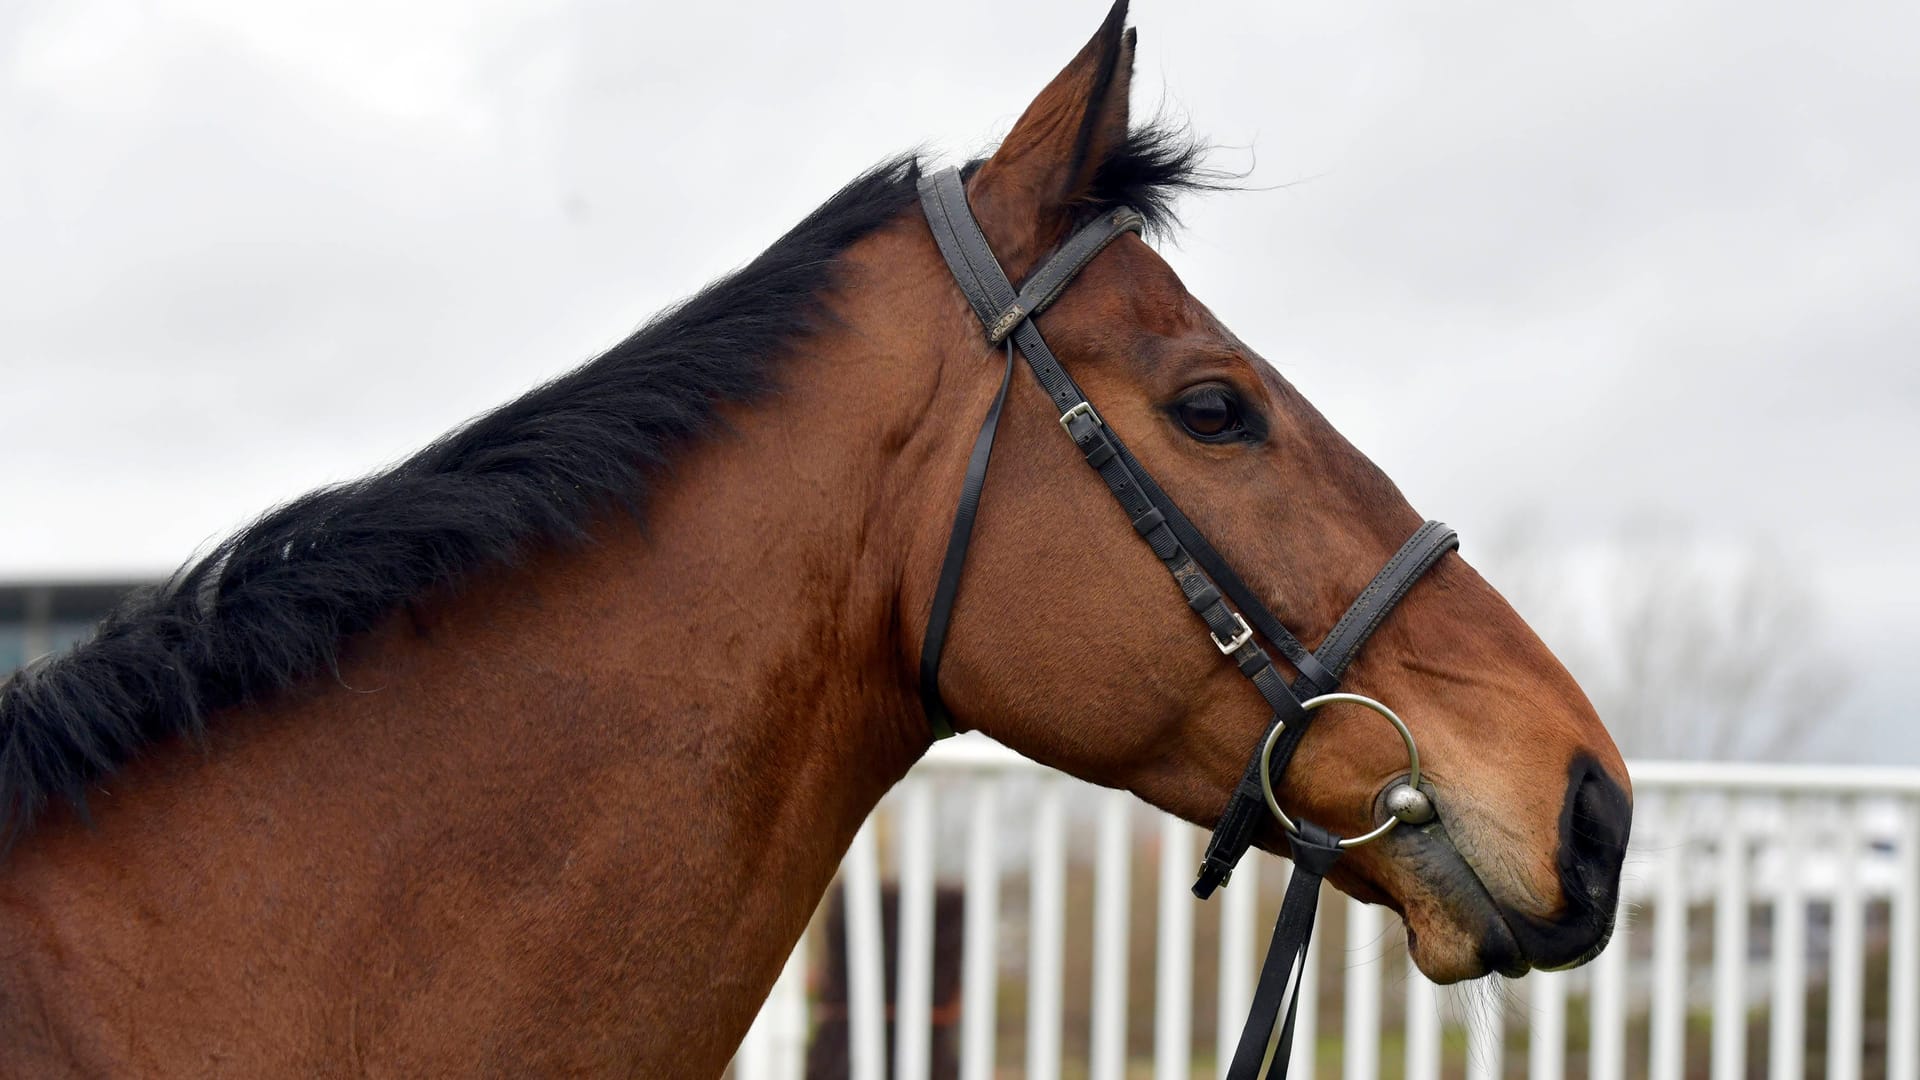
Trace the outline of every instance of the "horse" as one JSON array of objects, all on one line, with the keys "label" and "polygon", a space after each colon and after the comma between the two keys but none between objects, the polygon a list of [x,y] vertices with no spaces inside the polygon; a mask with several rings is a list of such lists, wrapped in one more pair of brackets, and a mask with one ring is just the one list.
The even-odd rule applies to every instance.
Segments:
[{"label": "horse", "polygon": [[[865,817],[933,742],[917,664],[979,417],[1000,393],[1002,346],[985,337],[916,203],[923,164],[908,154],[863,172],[757,257],[591,361],[460,427],[394,467],[277,507],[106,618],[84,644],[18,672],[0,690],[0,1072],[9,1075],[720,1075]],[[1405,713],[1436,814],[1347,855],[1328,880],[1403,917],[1414,962],[1438,982],[1584,963],[1610,934],[1632,802],[1625,764],[1575,681],[1493,587],[1451,551],[1412,587],[1347,673],[1344,684]],[[1187,602],[1090,473],[1073,464],[1045,394],[1013,381],[945,636],[937,693],[954,725],[1205,826],[1215,823],[1269,717],[1260,694],[1198,636]],[[1102,247],[1037,322],[1075,380],[1257,593],[1312,643],[1420,520],[1390,480],[1192,294],[1151,244],[1129,231]],[[1218,182],[1184,134],[1129,117],[1135,36],[1122,0],[990,154],[965,168],[964,196],[1007,274],[1018,282],[1092,217],[1127,206],[1149,235],[1172,229],[1177,196]],[[1326,709],[1278,788],[1291,812],[1349,833],[1368,828],[1407,764],[1400,739],[1361,710]],[[1254,841],[1285,853],[1287,834],[1269,820]]]}]

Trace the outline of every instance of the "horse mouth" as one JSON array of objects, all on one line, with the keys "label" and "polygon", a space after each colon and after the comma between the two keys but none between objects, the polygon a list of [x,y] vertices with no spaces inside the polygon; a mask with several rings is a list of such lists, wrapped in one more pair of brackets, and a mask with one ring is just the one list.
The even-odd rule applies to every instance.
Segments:
[{"label": "horse mouth", "polygon": [[[1425,824],[1404,824],[1379,841],[1381,864],[1371,858],[1349,884],[1356,896],[1383,904],[1400,916],[1407,932],[1407,950],[1426,977],[1443,985],[1497,973],[1514,979],[1531,970],[1564,970],[1583,965],[1601,953],[1613,936],[1616,892],[1586,888],[1589,880],[1570,880],[1563,866],[1559,911],[1543,916],[1525,908],[1539,905],[1526,889],[1475,863],[1474,846],[1455,843],[1443,815]],[[1502,896],[1513,891],[1526,898],[1526,906]]]},{"label": "horse mouth", "polygon": [[[1494,820],[1482,820],[1470,800],[1450,811],[1442,797],[1427,789],[1439,813],[1420,825],[1404,822],[1333,866],[1328,880],[1357,900],[1383,905],[1402,917],[1410,956],[1427,979],[1443,985],[1498,974],[1516,978],[1532,970],[1559,971],[1584,965],[1605,950],[1614,930],[1631,811],[1628,793],[1585,759],[1576,759],[1550,878],[1540,882],[1523,861],[1533,844]],[[1261,848],[1286,853],[1285,831],[1269,820],[1259,838]],[[1404,777],[1382,785],[1374,802],[1372,821],[1387,821],[1389,796]]]},{"label": "horse mouth", "polygon": [[1419,885],[1406,899],[1388,898],[1387,903],[1405,922],[1409,952],[1424,974],[1439,984],[1463,981],[1494,973],[1516,978],[1532,970],[1555,971],[1578,967],[1599,955],[1610,939],[1614,925],[1611,905],[1603,912],[1576,908],[1557,918],[1546,918],[1518,909],[1500,899],[1481,872],[1449,837],[1442,821],[1421,826],[1400,828],[1383,841],[1394,864],[1410,872]]},{"label": "horse mouth", "polygon": [[1533,969],[1508,908],[1496,899],[1478,872],[1450,840],[1438,820],[1425,826],[1399,828],[1385,840],[1394,862],[1411,871],[1420,884],[1419,893],[1402,901],[1390,897],[1387,902],[1404,920],[1409,952],[1423,973],[1439,984],[1471,980],[1494,972],[1512,978]]}]

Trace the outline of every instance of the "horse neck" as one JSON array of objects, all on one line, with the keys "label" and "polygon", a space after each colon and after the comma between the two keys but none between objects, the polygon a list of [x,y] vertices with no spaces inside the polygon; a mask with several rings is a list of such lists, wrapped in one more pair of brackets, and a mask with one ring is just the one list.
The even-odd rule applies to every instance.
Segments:
[{"label": "horse neck", "polygon": [[[59,999],[48,1013],[96,1033],[137,1012],[150,1042],[175,1009],[182,1034],[229,996],[299,992],[300,1029],[262,1039],[262,1054],[330,1053],[344,1040],[359,1053],[470,1072],[485,1056],[555,1067],[605,1065],[714,1074],[725,1063],[865,815],[925,748],[927,738],[898,636],[901,557],[925,522],[912,492],[924,479],[890,465],[931,390],[900,385],[897,347],[813,349],[769,404],[728,417],[732,432],[688,453],[648,506],[645,524],[609,517],[589,544],[484,576],[452,597],[417,604],[351,645],[340,671],[260,708],[214,720],[211,752],[156,751],[95,804],[94,829],[51,820],[20,849],[0,886],[0,942],[42,947],[38,994]],[[144,956],[142,989],[132,989],[118,966],[121,956]],[[283,977],[265,988],[249,977],[265,952]],[[30,910],[30,920],[9,920],[8,903]]]}]

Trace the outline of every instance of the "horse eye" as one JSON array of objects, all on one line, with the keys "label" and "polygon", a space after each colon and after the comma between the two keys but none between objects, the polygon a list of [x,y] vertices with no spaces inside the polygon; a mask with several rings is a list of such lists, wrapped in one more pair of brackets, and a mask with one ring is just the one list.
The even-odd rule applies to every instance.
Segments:
[{"label": "horse eye", "polygon": [[1213,442],[1223,441],[1245,430],[1239,403],[1231,393],[1221,387],[1203,387],[1189,393],[1176,404],[1175,411],[1181,424],[1191,436],[1202,441]]}]

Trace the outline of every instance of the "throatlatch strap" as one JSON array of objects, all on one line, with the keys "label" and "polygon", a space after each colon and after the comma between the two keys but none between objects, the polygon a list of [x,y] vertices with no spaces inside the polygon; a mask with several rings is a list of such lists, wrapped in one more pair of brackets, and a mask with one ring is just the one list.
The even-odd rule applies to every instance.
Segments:
[{"label": "throatlatch strap", "polygon": [[1013,372],[1013,349],[1010,343],[1006,350],[1006,365],[997,393],[983,421],[970,454],[962,490],[939,575],[920,660],[919,693],[937,741],[956,734],[952,719],[938,693],[938,669],[989,465],[998,424]]},{"label": "throatlatch strap", "polygon": [[[1122,209],[1111,212],[1095,225],[1079,231],[1034,274],[1025,291],[1015,294],[960,193],[958,221],[932,185],[923,180],[921,189],[922,205],[936,242],[993,343],[1005,342],[1007,361],[1000,388],[975,440],[937,584],[921,652],[918,688],[936,740],[955,734],[955,726],[938,690],[939,669],[1000,417],[1013,369],[1014,344],[1008,337],[1015,325],[1022,325],[1057,299],[1074,275],[1104,247],[1124,232],[1139,230],[1142,221],[1136,212]],[[955,185],[959,174],[950,171]]]}]

